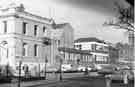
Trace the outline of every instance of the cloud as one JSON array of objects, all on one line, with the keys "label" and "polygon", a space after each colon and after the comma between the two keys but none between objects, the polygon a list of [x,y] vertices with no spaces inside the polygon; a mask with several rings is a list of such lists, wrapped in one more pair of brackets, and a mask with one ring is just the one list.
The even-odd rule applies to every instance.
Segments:
[{"label": "cloud", "polygon": [[91,9],[101,12],[109,13],[112,14],[114,10],[114,2],[118,0],[51,0],[57,3],[61,3],[67,5],[73,6],[79,8],[80,9],[87,10]]},{"label": "cloud", "polygon": [[76,7],[80,9],[87,10],[92,9],[99,12],[106,14],[107,12],[107,14],[111,14],[111,15],[115,14],[115,8],[116,8],[114,4],[115,2],[122,3],[126,1],[123,0],[50,0],[56,2],[56,3],[60,3],[71,6]]}]

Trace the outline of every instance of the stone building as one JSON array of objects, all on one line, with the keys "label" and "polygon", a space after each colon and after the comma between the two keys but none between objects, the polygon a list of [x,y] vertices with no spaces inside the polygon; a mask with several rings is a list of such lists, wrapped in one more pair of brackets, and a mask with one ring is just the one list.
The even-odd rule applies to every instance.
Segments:
[{"label": "stone building", "polygon": [[52,45],[47,46],[49,47],[51,51],[50,56],[52,60],[52,64],[55,64],[59,62],[56,62],[57,57],[59,56],[60,58],[61,53],[60,55],[59,49],[60,47],[67,48],[73,48],[74,44],[74,31],[70,24],[69,23],[57,24],[53,22],[52,25],[53,28],[51,29],[47,29],[45,34],[43,35],[46,37],[50,38],[51,39],[51,43]]},{"label": "stone building", "polygon": [[[22,70],[24,66],[28,66],[29,68],[30,69],[34,67],[34,68],[38,69],[38,70],[43,68],[45,64],[46,59],[48,60],[47,65],[50,65],[55,64],[55,59],[56,55],[59,55],[58,49],[57,49],[59,46],[70,47],[68,48],[73,47],[73,30],[69,23],[57,24],[55,24],[53,20],[30,13],[25,11],[25,9],[22,4],[18,6],[14,5],[8,6],[10,7],[0,9],[0,64],[3,65],[7,64],[11,66],[15,69],[18,69],[19,62],[22,61]],[[42,41],[46,41],[50,43],[51,44],[45,44],[47,43]]]}]

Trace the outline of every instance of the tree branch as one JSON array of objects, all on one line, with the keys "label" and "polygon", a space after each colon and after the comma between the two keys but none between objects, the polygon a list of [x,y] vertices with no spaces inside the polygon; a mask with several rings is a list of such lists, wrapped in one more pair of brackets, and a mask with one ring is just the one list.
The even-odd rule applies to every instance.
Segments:
[{"label": "tree branch", "polygon": [[113,23],[104,23],[104,25],[112,26],[117,27],[120,29],[125,29],[126,30],[135,32],[134,28],[132,29],[122,25],[115,23],[117,24]]}]

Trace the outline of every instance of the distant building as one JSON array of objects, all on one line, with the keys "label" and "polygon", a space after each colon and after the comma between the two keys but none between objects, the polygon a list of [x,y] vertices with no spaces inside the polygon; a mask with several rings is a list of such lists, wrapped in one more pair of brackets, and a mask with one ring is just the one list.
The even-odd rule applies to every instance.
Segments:
[{"label": "distant building", "polygon": [[115,47],[111,45],[109,45],[109,59],[110,59],[109,63],[112,64],[118,64],[119,62],[119,49],[118,49]]},{"label": "distant building", "polygon": [[118,53],[118,49],[117,49],[111,44],[109,44],[109,43],[102,40],[100,40],[94,37],[90,37],[86,38],[80,38],[76,40],[75,39],[74,45],[75,49],[76,49],[89,52],[91,55],[92,53],[92,57],[93,63],[101,65],[99,64],[116,64],[118,60],[118,55],[119,57]]},{"label": "distant building", "polygon": [[[91,54],[87,51],[78,50],[73,48],[64,48],[60,47],[59,49],[60,53],[61,51],[63,56],[62,62],[63,60],[63,64],[70,64],[74,67],[78,66],[79,65],[86,66],[90,66],[92,63],[92,54]],[[57,61],[59,61],[58,59]]]},{"label": "distant building", "polygon": [[94,37],[89,37],[91,38],[80,38],[76,40],[75,39],[74,45],[75,49],[77,49],[87,51],[91,53],[93,57],[93,62],[97,64],[108,64],[109,62],[109,50],[108,52],[109,48],[109,47],[105,42]]},{"label": "distant building", "polygon": [[130,56],[132,56],[132,52],[130,47],[131,46],[127,44],[117,43],[116,46],[119,51],[119,62],[122,63],[132,63],[130,62],[135,60]]},{"label": "distant building", "polygon": [[50,52],[50,58],[48,59],[52,59],[52,64],[55,64],[60,62],[56,62],[57,57],[60,56],[59,48],[61,47],[66,48],[73,48],[74,44],[74,31],[70,24],[69,23],[57,24],[54,23],[54,21],[52,27],[54,28],[50,29],[47,29],[45,34],[43,35],[46,37],[50,38],[51,40],[51,45],[47,46],[49,47],[51,51],[50,50],[51,54]]}]

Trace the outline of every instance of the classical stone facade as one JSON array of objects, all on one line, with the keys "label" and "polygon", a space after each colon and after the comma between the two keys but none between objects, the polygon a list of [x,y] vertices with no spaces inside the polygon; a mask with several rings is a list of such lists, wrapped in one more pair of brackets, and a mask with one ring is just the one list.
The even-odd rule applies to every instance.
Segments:
[{"label": "classical stone facade", "polygon": [[[74,47],[73,46],[73,30],[69,23],[59,24],[55,24],[53,20],[43,17],[35,15],[25,11],[23,5],[17,6],[14,5],[7,8],[0,9],[0,43],[1,41],[0,48],[0,64],[8,64],[14,68],[17,68],[20,60],[22,61],[22,68],[26,65],[30,68],[36,67],[41,69],[44,67],[46,58],[48,61],[48,65],[54,64],[56,55],[59,55],[58,49],[56,49],[60,46]],[[49,40],[50,42],[50,44],[43,43],[43,40]],[[6,42],[6,44],[3,44],[3,42]]]}]

